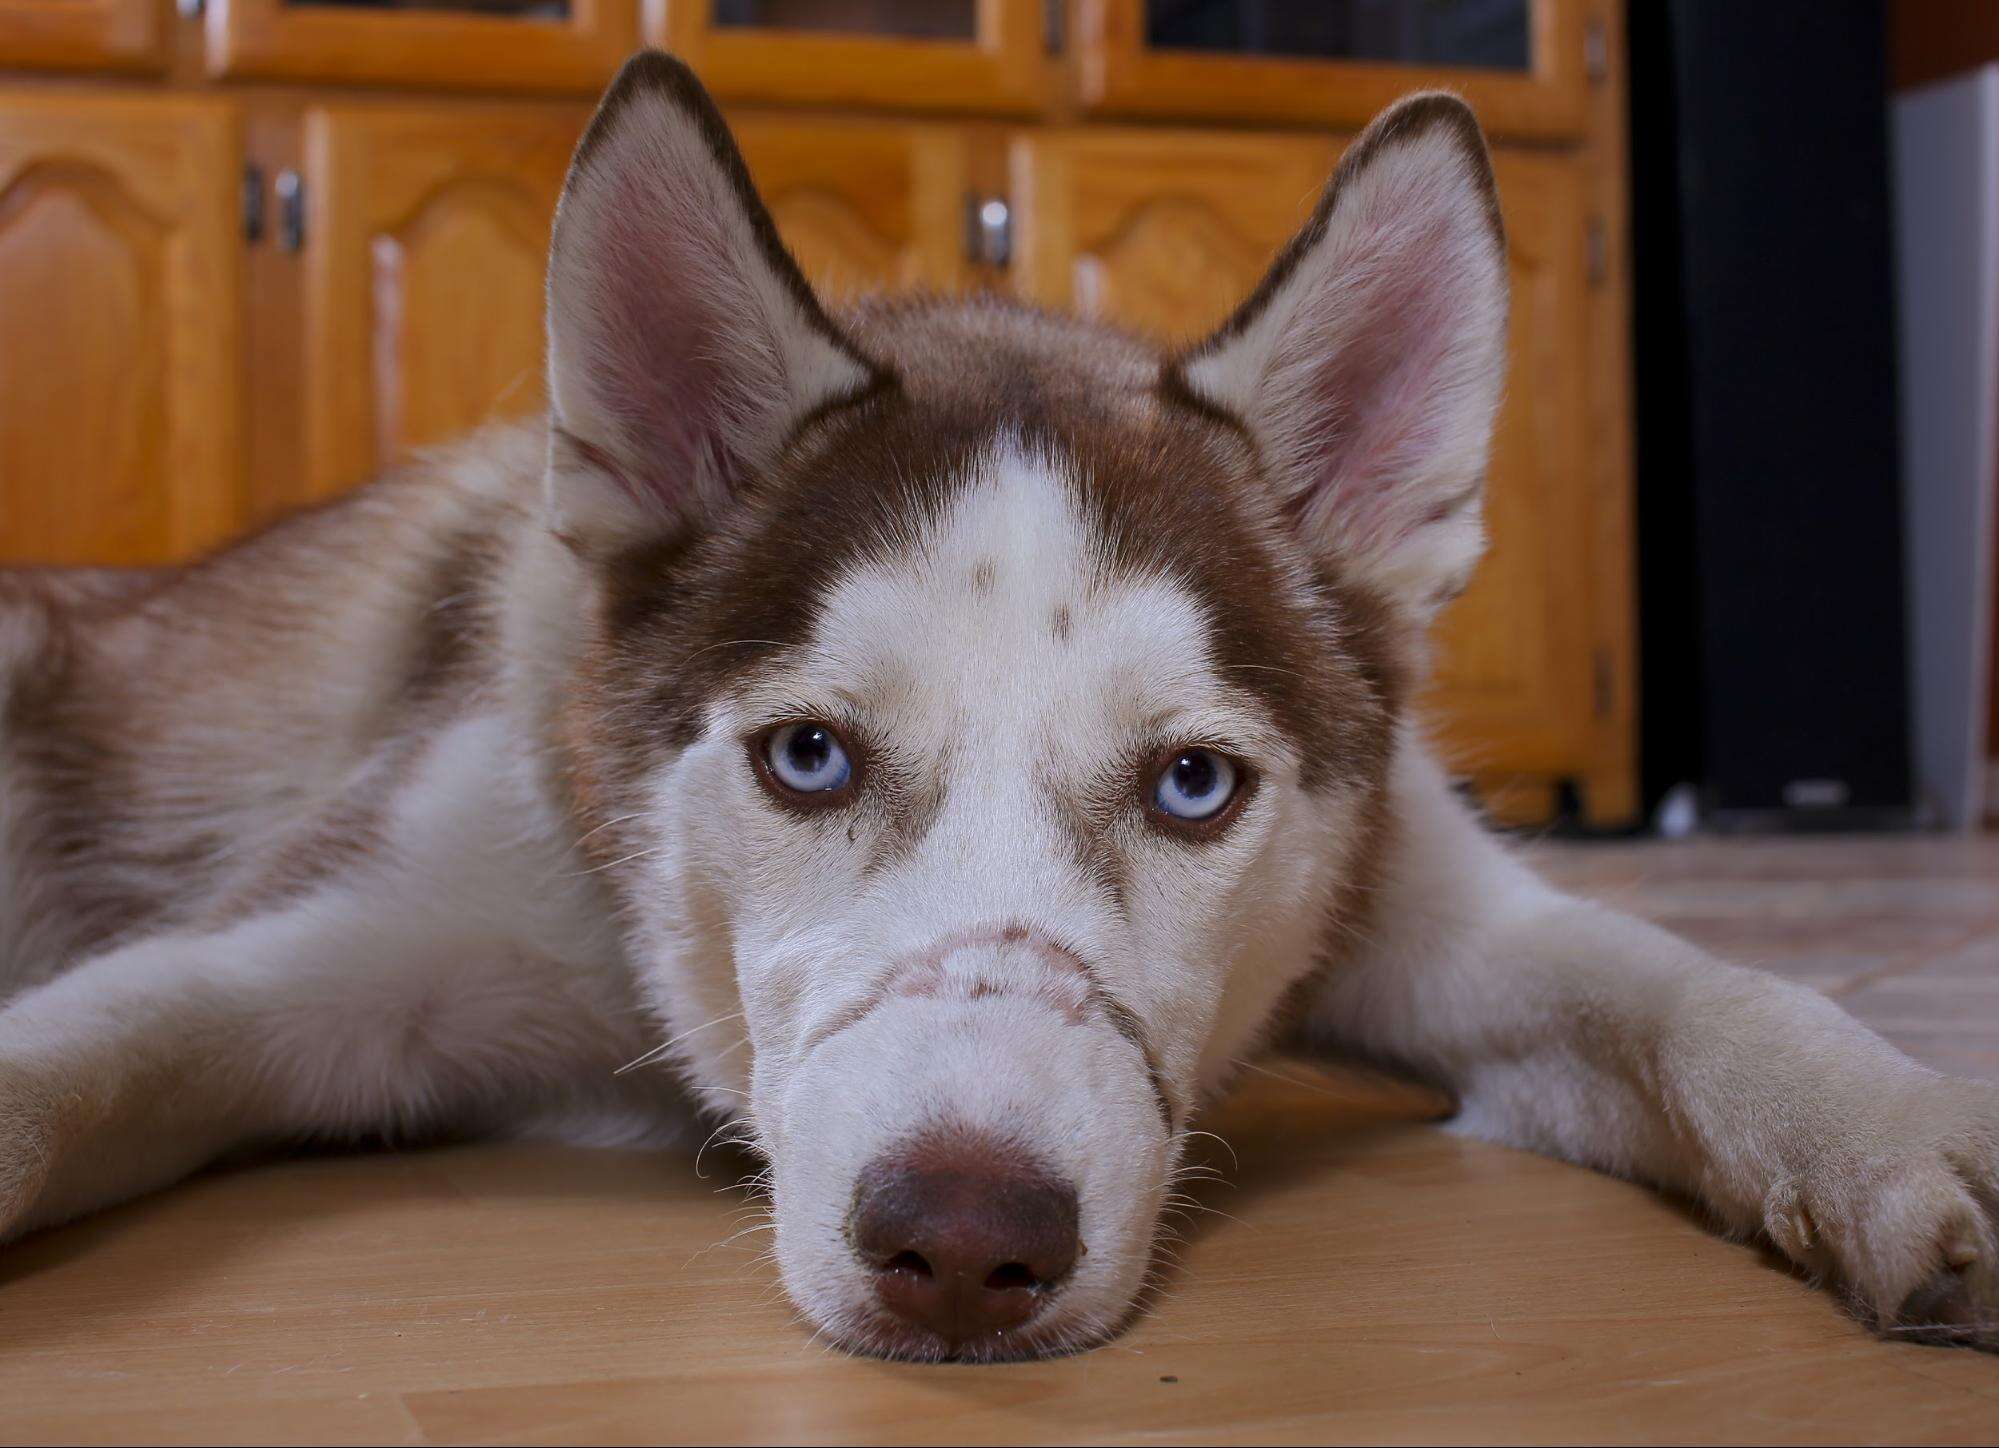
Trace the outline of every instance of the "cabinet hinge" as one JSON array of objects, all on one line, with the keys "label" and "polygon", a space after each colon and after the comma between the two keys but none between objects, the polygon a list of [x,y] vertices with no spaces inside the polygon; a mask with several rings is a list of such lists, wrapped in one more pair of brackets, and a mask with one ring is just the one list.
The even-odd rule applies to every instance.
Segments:
[{"label": "cabinet hinge", "polygon": [[1593,215],[1587,219],[1585,240],[1587,281],[1593,286],[1602,284],[1608,279],[1608,238],[1606,224],[1601,216]]},{"label": "cabinet hinge", "polygon": [[1586,21],[1584,41],[1584,57],[1586,74],[1591,82],[1600,83],[1608,77],[1609,64],[1607,31],[1603,19],[1599,16],[1592,16]]},{"label": "cabinet hinge", "polygon": [[1599,647],[1593,653],[1592,683],[1594,716],[1600,720],[1610,718],[1615,710],[1616,679],[1615,668],[1608,649]]},{"label": "cabinet hinge", "polygon": [[241,223],[244,240],[252,245],[262,241],[266,230],[266,214],[264,176],[261,168],[253,163],[244,165],[241,181]]},{"label": "cabinet hinge", "polygon": [[278,244],[284,250],[294,252],[301,250],[305,242],[306,228],[305,185],[297,170],[287,167],[277,173],[273,186],[278,202]]},{"label": "cabinet hinge", "polygon": [[1010,263],[1012,244],[1012,219],[1010,205],[1004,197],[968,193],[966,199],[966,225],[965,242],[967,259],[974,264],[1005,268]]}]

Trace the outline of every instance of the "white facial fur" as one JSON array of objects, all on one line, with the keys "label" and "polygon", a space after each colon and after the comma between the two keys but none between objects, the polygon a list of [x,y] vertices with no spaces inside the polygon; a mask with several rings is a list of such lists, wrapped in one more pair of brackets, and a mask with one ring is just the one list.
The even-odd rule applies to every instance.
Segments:
[{"label": "white facial fur", "polygon": [[[1078,1189],[1085,1256],[1031,1327],[1036,1342],[1087,1340],[1115,1327],[1139,1290],[1187,1112],[1221,1080],[1314,952],[1318,905],[1339,869],[1351,802],[1301,790],[1297,756],[1254,695],[1217,673],[1202,604],[1172,579],[1119,577],[1085,523],[1061,464],[1001,443],[942,516],[915,537],[890,540],[831,588],[808,640],[714,707],[701,740],[658,773],[657,917],[641,927],[662,958],[651,984],[689,1074],[748,1121],[772,1165],[778,1260],[795,1301],[843,1340],[867,1347],[887,1320],[843,1234],[858,1175],[870,1160],[927,1129],[981,1130],[1014,1142]],[[894,778],[898,802],[792,814],[755,779],[745,741],[779,720],[823,718],[860,746],[876,779]],[[1232,826],[1203,844],[1170,837],[1139,810],[1139,762],[1172,743],[1217,743],[1250,763],[1260,782]],[[1084,815],[1100,829],[1094,857],[1075,842]],[[1143,1045],[1112,1019],[1121,1007]]]}]

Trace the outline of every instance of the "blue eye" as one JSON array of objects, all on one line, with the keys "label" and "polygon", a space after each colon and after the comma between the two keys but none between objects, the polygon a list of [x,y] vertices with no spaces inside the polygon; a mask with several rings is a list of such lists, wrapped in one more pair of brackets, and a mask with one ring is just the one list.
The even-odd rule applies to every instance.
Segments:
[{"label": "blue eye", "polygon": [[1235,795],[1238,785],[1238,771],[1231,761],[1213,750],[1194,748],[1177,752],[1168,760],[1155,785],[1154,800],[1159,810],[1176,821],[1199,822],[1216,816]]},{"label": "blue eye", "polygon": [[829,794],[843,789],[852,778],[852,765],[844,745],[829,727],[813,721],[782,725],[768,736],[764,749],[770,773],[782,787],[800,794]]}]

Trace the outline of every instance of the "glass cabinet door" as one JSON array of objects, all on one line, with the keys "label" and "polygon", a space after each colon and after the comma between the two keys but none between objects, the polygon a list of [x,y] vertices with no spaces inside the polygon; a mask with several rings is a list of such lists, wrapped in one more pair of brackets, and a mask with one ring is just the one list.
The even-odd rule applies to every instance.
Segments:
[{"label": "glass cabinet door", "polygon": [[1048,23],[1044,0],[647,0],[647,40],[688,60],[715,94],[729,99],[853,105],[902,109],[1019,112],[1038,108],[1045,95],[1044,42]]},{"label": "glass cabinet door", "polygon": [[1495,133],[1536,138],[1578,136],[1584,127],[1591,39],[1585,0],[1321,0],[1309,5],[1280,0],[1078,0],[1079,89],[1086,108],[1106,113],[1214,117],[1359,126],[1394,99],[1414,89],[1445,86],[1464,94]]},{"label": "glass cabinet door", "polygon": [[589,93],[601,87],[639,43],[638,0],[208,0],[206,15],[207,66],[211,74],[317,81],[384,81],[423,86]]}]

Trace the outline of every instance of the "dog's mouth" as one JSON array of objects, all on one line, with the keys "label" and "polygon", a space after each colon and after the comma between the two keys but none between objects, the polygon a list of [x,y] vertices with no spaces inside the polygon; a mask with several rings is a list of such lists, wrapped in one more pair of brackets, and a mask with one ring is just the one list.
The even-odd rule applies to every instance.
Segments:
[{"label": "dog's mouth", "polygon": [[1009,1329],[988,1332],[965,1338],[947,1338],[912,1326],[907,1321],[884,1313],[869,1314],[854,1331],[843,1339],[843,1346],[858,1355],[905,1362],[983,1365],[1035,1361],[1085,1351],[1102,1339],[1066,1329],[1051,1322],[1043,1324],[1031,1322]]}]

